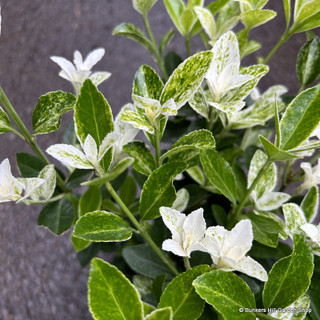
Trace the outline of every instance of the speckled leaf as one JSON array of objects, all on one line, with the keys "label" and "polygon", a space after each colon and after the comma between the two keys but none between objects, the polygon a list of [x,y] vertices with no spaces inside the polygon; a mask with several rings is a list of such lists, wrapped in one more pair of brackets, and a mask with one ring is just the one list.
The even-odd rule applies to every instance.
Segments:
[{"label": "speckled leaf", "polygon": [[195,7],[194,10],[204,30],[211,40],[215,38],[215,31],[216,27],[215,26],[215,22],[213,17],[211,13],[208,9],[200,7]]},{"label": "speckled leaf", "polygon": [[11,131],[12,127],[13,128],[9,118],[3,109],[0,106],[0,134],[3,133],[10,131]]},{"label": "speckled leaf", "polygon": [[303,237],[295,235],[294,240],[294,248],[293,253],[289,256],[281,259],[274,264],[269,274],[269,278],[265,285],[263,292],[263,302],[265,308],[282,308],[286,307],[297,300],[302,294],[304,294],[309,287],[314,267],[313,262],[313,254],[311,249]]},{"label": "speckled leaf", "polygon": [[40,97],[38,102],[33,112],[33,120],[32,118],[34,134],[44,134],[49,133],[55,131],[59,129],[61,124],[61,116],[65,113],[73,109],[77,100],[73,94],[60,91],[52,92],[47,94]]},{"label": "speckled leaf", "polygon": [[143,46],[151,52],[153,52],[152,45],[141,30],[137,27],[132,24],[127,23],[123,23],[115,27],[112,34],[115,35],[119,35],[130,39],[138,43]]},{"label": "speckled leaf", "polygon": [[46,181],[31,194],[31,198],[34,200],[47,200],[51,198],[55,190],[56,184],[56,172],[54,166],[55,165],[46,165],[41,171],[38,176],[38,178],[43,179]]},{"label": "speckled leaf", "polygon": [[288,229],[289,234],[293,235],[297,233],[303,233],[300,227],[306,223],[306,219],[304,213],[301,208],[297,205],[293,203],[287,203],[289,204],[284,204],[282,207],[285,220],[287,229]]},{"label": "speckled leaf", "polygon": [[231,272],[227,272],[220,270],[215,270],[198,277],[193,283],[193,284],[201,298],[205,300],[208,304],[212,305],[217,312],[222,315],[225,320],[255,320],[256,318],[255,314],[250,312],[239,313],[239,308],[247,308],[251,309],[256,307],[254,296],[249,287],[242,279]]},{"label": "speckled leaf", "polygon": [[171,274],[171,272],[168,268],[159,258],[149,246],[145,244],[141,244],[143,245],[128,246],[123,249],[123,257],[132,270],[138,273],[146,276],[151,278],[155,278],[162,274]]},{"label": "speckled leaf", "polygon": [[213,150],[200,150],[200,157],[203,169],[207,177],[212,184],[226,197],[233,203],[236,203],[237,191],[237,185],[234,174],[230,165],[225,159],[221,157],[217,151]]},{"label": "speckled leaf", "polygon": [[142,65],[136,73],[133,84],[133,89],[132,93],[135,95],[151,99],[159,100],[163,87],[163,83],[159,76],[155,71],[155,70],[150,67],[146,65]]},{"label": "speckled leaf", "polygon": [[320,85],[306,90],[301,93],[291,102],[282,118],[280,122],[281,137],[280,148],[283,150],[288,150],[296,148],[306,140],[319,124],[320,120],[319,108],[320,100]]},{"label": "speckled leaf", "polygon": [[303,87],[307,86],[313,82],[319,77],[320,73],[320,40],[316,35],[312,40],[308,41],[301,49],[298,56],[297,61],[297,73],[300,83]]},{"label": "speckled leaf", "polygon": [[95,211],[100,209],[102,203],[102,199],[100,187],[98,186],[90,186],[83,194],[80,199],[79,204],[79,213],[80,217],[89,212]]},{"label": "speckled leaf", "polygon": [[215,148],[215,140],[211,132],[207,130],[203,129],[195,131],[194,131],[186,135],[181,138],[171,146],[171,148],[161,157],[161,161],[171,156],[184,151],[195,149],[211,149]]},{"label": "speckled leaf", "polygon": [[164,0],[164,2],[166,9],[174,24],[181,34],[183,34],[183,29],[180,22],[180,18],[185,9],[185,5],[183,1],[181,0]]},{"label": "speckled leaf", "polygon": [[124,241],[130,239],[132,235],[132,230],[130,226],[120,217],[116,215],[109,212],[103,211],[96,211],[87,213],[83,216],[76,222],[73,234],[74,236],[82,239],[91,241],[96,242],[107,242]]},{"label": "speckled leaf", "polygon": [[173,320],[172,315],[172,309],[169,307],[165,307],[167,308],[163,308],[155,310],[146,317],[145,320]]},{"label": "speckled leaf", "polygon": [[245,106],[245,102],[238,100],[240,101],[222,102],[223,103],[215,102],[208,102],[210,106],[223,112],[228,114],[230,118],[232,115],[233,114],[238,112]]},{"label": "speckled leaf", "polygon": [[40,213],[38,219],[38,224],[46,227],[50,229],[54,233],[58,235],[62,234],[62,233],[70,228],[72,224],[74,217],[74,209],[72,204],[69,200],[63,199],[58,201],[50,203],[43,208]]},{"label": "speckled leaf", "polygon": [[194,94],[200,86],[210,66],[212,59],[213,53],[210,51],[204,51],[196,54],[186,60],[180,64],[170,77],[165,86],[161,95],[160,100],[161,104],[163,104],[170,99],[174,99],[178,109],[182,107]]},{"label": "speckled leaf", "polygon": [[172,280],[168,285],[160,298],[159,307],[171,307],[173,312],[173,320],[189,320],[198,319],[202,312],[204,307],[204,302],[198,295],[192,285],[193,281],[198,277],[206,272],[210,271],[210,267],[207,265],[203,265],[195,267],[181,274]]},{"label": "speckled leaf", "polygon": [[306,219],[309,223],[313,221],[318,211],[319,201],[319,196],[318,187],[313,185],[305,196],[301,204],[301,208],[305,215]]},{"label": "speckled leaf", "polygon": [[158,0],[133,0],[133,7],[142,15],[146,15],[155,3]]},{"label": "speckled leaf", "polygon": [[206,97],[202,89],[200,87],[198,90],[190,100],[188,101],[190,105],[193,110],[207,119],[209,118],[209,108]]},{"label": "speckled leaf", "polygon": [[135,112],[129,111],[124,111],[123,113],[122,111],[120,117],[121,121],[129,123],[135,127],[136,128],[147,132],[151,134],[155,133],[154,132],[154,129],[150,122],[144,117],[143,117],[139,114]]},{"label": "speckled leaf", "polygon": [[170,207],[176,199],[176,192],[172,182],[175,177],[186,169],[187,165],[183,162],[178,162],[172,161],[163,165],[159,168],[152,172],[145,184],[144,184],[140,200],[140,211],[141,219],[145,220],[149,220],[154,219],[160,216],[159,208],[162,206],[166,206]]},{"label": "speckled leaf", "polygon": [[256,27],[268,22],[269,21],[273,19],[278,14],[274,11],[270,10],[250,10],[241,14],[241,20],[243,23],[249,30]]},{"label": "speckled leaf", "polygon": [[140,141],[137,141],[129,143],[122,149],[131,157],[134,158],[133,167],[139,172],[143,174],[148,176],[155,170],[156,166],[154,158],[150,151],[148,149],[144,142]]},{"label": "speckled leaf", "polygon": [[143,320],[143,307],[138,292],[126,277],[114,266],[98,258],[94,258],[91,263],[89,280],[88,285],[88,297],[90,310],[95,320]]}]

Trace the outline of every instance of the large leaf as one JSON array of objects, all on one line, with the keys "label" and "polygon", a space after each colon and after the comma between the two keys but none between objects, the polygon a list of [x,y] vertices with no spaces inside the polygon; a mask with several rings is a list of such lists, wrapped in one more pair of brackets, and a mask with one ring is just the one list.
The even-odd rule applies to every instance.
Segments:
[{"label": "large leaf", "polygon": [[201,314],[203,310],[204,306],[204,302],[195,291],[194,287],[192,285],[193,281],[198,277],[204,273],[210,271],[210,267],[207,265],[203,265],[195,267],[181,274],[172,280],[168,285],[160,298],[159,307],[171,307],[173,312],[173,320],[190,320],[197,319]]},{"label": "large leaf", "polygon": [[237,193],[237,186],[234,174],[230,165],[224,158],[220,156],[218,152],[214,150],[200,150],[200,157],[203,169],[207,177],[212,184],[225,196],[233,203],[237,202],[236,201]]},{"label": "large leaf", "polygon": [[113,31],[113,35],[119,35],[130,39],[138,43],[143,46],[151,52],[153,52],[152,44],[150,42],[143,33],[140,29],[132,24],[127,23],[123,23],[117,26],[116,26],[114,30]]},{"label": "large leaf", "polygon": [[312,40],[308,41],[301,49],[298,56],[297,61],[297,73],[300,83],[303,87],[307,86],[313,82],[319,77],[320,73],[320,40],[316,35]]},{"label": "large leaf", "polygon": [[170,207],[176,199],[176,194],[175,189],[172,182],[175,177],[180,173],[184,171],[187,167],[186,163],[180,162],[171,161],[163,165],[152,173],[144,185],[141,195],[140,202],[140,211],[141,219],[146,220],[154,219],[160,216],[159,208],[162,206],[166,206]]},{"label": "large leaf", "polygon": [[280,122],[281,137],[280,148],[283,150],[288,150],[296,148],[306,140],[319,124],[320,120],[319,106],[320,102],[320,85],[306,90],[301,93],[291,102],[282,118]]},{"label": "large leaf", "polygon": [[40,172],[45,166],[41,159],[31,154],[25,153],[17,153],[16,156],[17,164],[22,177],[27,178],[37,177]]},{"label": "large leaf", "polygon": [[269,279],[265,284],[263,292],[263,303],[266,308],[282,308],[286,307],[298,299],[301,295],[305,293],[310,284],[311,278],[313,271],[313,254],[311,249],[302,236],[295,235],[294,240],[294,251],[290,256],[283,258],[274,264],[269,274]]},{"label": "large leaf", "polygon": [[193,149],[211,149],[215,147],[215,140],[210,131],[204,129],[200,130],[194,131],[186,135],[181,138],[171,146],[171,148],[161,157],[161,161],[162,160],[175,154],[185,151]]},{"label": "large leaf", "polygon": [[269,10],[250,10],[241,14],[241,19],[246,28],[251,29],[263,24],[269,21],[274,18],[277,15],[275,11]]},{"label": "large leaf", "polygon": [[94,258],[91,263],[89,280],[88,285],[88,297],[90,310],[96,320],[143,320],[143,307],[137,291],[127,278],[114,266],[98,258]]},{"label": "large leaf", "polygon": [[55,202],[50,203],[43,208],[40,213],[38,219],[38,224],[47,227],[54,233],[58,235],[62,234],[62,233],[70,228],[72,224],[74,217],[74,209],[72,203],[68,200],[62,199]]},{"label": "large leaf", "polygon": [[12,125],[8,116],[2,108],[0,106],[0,134],[3,133],[7,132],[12,130]]},{"label": "large leaf", "polygon": [[213,53],[210,51],[204,51],[196,54],[186,60],[180,64],[170,77],[165,86],[162,92],[160,99],[161,104],[163,104],[170,99],[174,99],[178,109],[182,107],[194,94],[200,86],[210,66],[212,59]]},{"label": "large leaf", "polygon": [[132,235],[132,230],[130,226],[120,217],[112,213],[98,210],[99,211],[90,212],[81,217],[77,222],[74,229],[73,236],[86,240],[97,242],[105,242],[124,241],[130,239]]},{"label": "large leaf", "polygon": [[220,270],[214,270],[199,277],[192,283],[200,297],[213,306],[218,313],[222,315],[224,320],[255,320],[256,318],[255,314],[251,312],[239,312],[239,310],[243,310],[246,308],[251,309],[255,308],[255,298],[248,285],[242,279],[231,272],[227,272]]},{"label": "large leaf", "polygon": [[49,133],[55,131],[59,129],[61,124],[61,116],[65,113],[73,109],[76,102],[76,98],[73,94],[61,91],[51,92],[47,94],[40,97],[38,102],[33,112],[33,120],[32,118],[34,134],[44,134]]},{"label": "large leaf", "polygon": [[151,278],[155,278],[162,274],[171,274],[171,272],[168,268],[159,258],[149,246],[145,244],[142,245],[130,246],[125,247],[123,251],[123,257],[132,270],[138,273],[146,276]]}]

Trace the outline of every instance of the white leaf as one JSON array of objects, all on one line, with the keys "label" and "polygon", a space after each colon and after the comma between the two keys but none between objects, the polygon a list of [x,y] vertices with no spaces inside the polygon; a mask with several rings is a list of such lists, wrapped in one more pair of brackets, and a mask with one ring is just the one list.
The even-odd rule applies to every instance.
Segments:
[{"label": "white leaf", "polygon": [[288,229],[288,233],[291,237],[295,234],[297,233],[301,233],[300,228],[301,226],[306,224],[307,220],[306,222],[305,216],[301,208],[297,205],[293,203],[287,203],[289,204],[284,204],[282,207],[287,229]]},{"label": "white leaf", "polygon": [[56,182],[56,172],[54,166],[55,165],[46,165],[41,171],[38,176],[38,178],[43,179],[44,183],[38,188],[32,192],[30,196],[34,200],[39,200],[44,199],[42,200],[47,200],[51,198],[55,190]]},{"label": "white leaf", "polygon": [[85,139],[83,146],[83,150],[86,157],[91,163],[92,165],[96,165],[98,156],[97,145],[95,141],[91,135],[89,134],[88,134]]},{"label": "white leaf", "polygon": [[266,191],[263,195],[263,196],[258,199],[255,201],[255,205],[258,210],[267,211],[271,211],[276,209],[280,207],[286,202],[290,199],[290,195],[285,193],[279,192]]},{"label": "white leaf", "polygon": [[189,198],[189,192],[184,187],[177,192],[177,196],[175,201],[174,202],[172,206],[172,209],[174,209],[178,211],[183,212],[186,208],[188,204]]},{"label": "white leaf", "polygon": [[109,72],[94,72],[89,78],[93,83],[95,86],[99,86],[101,83],[108,79],[111,75],[111,73]]},{"label": "white leaf", "polygon": [[237,269],[237,270],[250,276],[260,280],[261,281],[265,282],[268,280],[268,276],[266,271],[259,263],[248,256],[246,256],[241,259],[238,264]]},{"label": "white leaf", "polygon": [[37,188],[38,188],[45,183],[45,181],[44,179],[36,178],[20,178],[20,181],[25,184],[24,190],[25,188],[25,193],[23,197],[18,200],[17,203],[22,201],[26,199],[31,196],[33,192],[35,192]]}]

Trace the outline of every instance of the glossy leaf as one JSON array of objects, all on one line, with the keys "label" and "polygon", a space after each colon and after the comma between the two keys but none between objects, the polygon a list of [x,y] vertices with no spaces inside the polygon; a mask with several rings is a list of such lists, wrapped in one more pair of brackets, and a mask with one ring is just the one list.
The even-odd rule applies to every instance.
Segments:
[{"label": "glossy leaf", "polygon": [[233,203],[237,202],[236,201],[237,193],[237,186],[234,174],[233,175],[232,169],[228,162],[220,156],[218,152],[214,150],[200,150],[200,157],[203,169],[207,177],[212,184],[225,196]]},{"label": "glossy leaf", "polygon": [[294,251],[290,256],[283,258],[274,264],[269,274],[269,279],[266,283],[263,292],[263,303],[266,308],[282,308],[286,307],[298,299],[308,289],[313,271],[313,254],[311,249],[306,242],[303,237],[295,235],[294,240]]},{"label": "glossy leaf", "polygon": [[89,246],[90,246],[91,242],[90,241],[75,237],[72,232],[71,237],[71,241],[73,246],[77,253],[85,249]]},{"label": "glossy leaf", "polygon": [[99,211],[90,212],[81,217],[76,223],[73,234],[74,236],[82,239],[91,241],[96,242],[105,242],[124,241],[130,239],[132,235],[132,230],[130,226],[120,217],[112,213],[98,210]]},{"label": "glossy leaf", "polygon": [[159,307],[171,307],[173,312],[173,320],[190,320],[197,319],[201,314],[203,310],[204,306],[204,302],[198,295],[192,285],[193,281],[201,275],[211,270],[208,265],[202,265],[186,271],[175,278],[169,283],[162,295],[159,302]]},{"label": "glossy leaf", "polygon": [[61,124],[61,116],[65,113],[69,111],[73,110],[76,102],[76,98],[73,94],[60,91],[52,92],[47,94],[40,97],[38,102],[33,112],[33,118],[32,118],[34,134],[44,134],[49,133],[55,131],[59,129]]},{"label": "glossy leaf", "polygon": [[243,23],[249,30],[256,27],[268,22],[269,21],[273,19],[277,15],[275,11],[269,10],[250,10],[241,14],[241,19]]},{"label": "glossy leaf", "polygon": [[306,90],[301,93],[291,102],[282,118],[280,122],[281,137],[280,148],[283,150],[288,150],[296,148],[304,142],[308,138],[318,125],[320,121],[318,106],[320,102],[320,87],[317,86]]},{"label": "glossy leaf", "polygon": [[155,310],[146,317],[145,320],[172,320],[172,309],[169,307],[165,308],[163,308]]},{"label": "glossy leaf", "polygon": [[127,278],[114,266],[102,260],[103,259],[94,258],[91,263],[89,280],[88,285],[88,297],[90,310],[95,320],[143,320],[143,307],[137,291]]},{"label": "glossy leaf", "polygon": [[11,122],[9,118],[3,109],[0,106],[0,134],[3,133],[11,131],[12,127],[13,129]]},{"label": "glossy leaf", "polygon": [[37,177],[42,169],[45,167],[45,164],[37,157],[31,154],[25,153],[17,153],[16,156],[17,164],[22,177],[27,178]]},{"label": "glossy leaf", "polygon": [[43,208],[40,213],[38,219],[38,224],[46,227],[50,229],[54,233],[58,235],[62,234],[62,233],[70,228],[72,224],[74,217],[74,209],[72,204],[69,200],[63,199],[58,201],[50,203]]},{"label": "glossy leaf", "polygon": [[222,315],[225,320],[255,320],[256,318],[255,314],[250,312],[239,313],[239,308],[247,308],[251,309],[255,308],[255,298],[248,285],[242,279],[231,272],[227,272],[220,270],[215,270],[198,277],[193,283],[193,284],[201,298],[205,300],[208,304],[212,305],[217,312]]},{"label": "glossy leaf", "polygon": [[317,187],[313,185],[305,196],[301,204],[301,208],[306,218],[307,222],[312,222],[316,216],[317,212],[318,212],[319,202],[319,192]]},{"label": "glossy leaf", "polygon": [[119,35],[130,39],[138,43],[143,46],[151,52],[153,52],[152,44],[150,42],[146,37],[142,31],[137,27],[132,24],[127,23],[123,23],[115,27],[112,34],[115,35]]},{"label": "glossy leaf", "polygon": [[79,205],[79,209],[80,217],[85,214],[89,212],[95,211],[100,209],[102,203],[102,199],[100,187],[96,186],[90,186],[86,192],[81,196]]},{"label": "glossy leaf", "polygon": [[186,163],[180,162],[171,161],[163,165],[152,173],[144,185],[141,195],[140,202],[140,213],[141,219],[146,220],[154,219],[160,216],[159,208],[162,206],[171,206],[176,198],[176,194],[175,189],[172,182],[175,177],[180,173],[184,171],[187,167]]}]

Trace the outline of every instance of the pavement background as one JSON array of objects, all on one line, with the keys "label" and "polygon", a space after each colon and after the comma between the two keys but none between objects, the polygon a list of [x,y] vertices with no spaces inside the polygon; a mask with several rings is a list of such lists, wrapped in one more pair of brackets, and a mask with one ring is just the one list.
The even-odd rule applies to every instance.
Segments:
[{"label": "pavement background", "polygon": [[[48,58],[52,55],[63,56],[71,60],[76,49],[85,55],[94,48],[105,47],[106,55],[94,70],[112,71],[112,77],[99,87],[106,96],[116,115],[120,107],[130,100],[132,82],[135,72],[141,64],[155,65],[145,50],[128,39],[112,36],[112,29],[121,22],[131,22],[143,29],[142,21],[138,13],[132,8],[130,0],[32,0],[28,1],[16,0],[2,0],[2,34],[0,38],[0,83],[20,115],[30,129],[33,109],[40,95],[59,89],[71,91],[71,85],[58,76],[59,68]],[[91,319],[87,306],[87,287],[88,268],[82,269],[77,260],[76,255],[68,239],[70,233],[57,238],[46,229],[37,226],[37,217],[41,207],[29,207],[22,204],[0,204],[0,320],[48,320]],[[297,54],[305,39],[304,34],[292,38],[277,54],[270,62],[271,71],[261,83],[261,88],[280,83],[286,84],[292,93],[297,93],[298,83],[295,73],[295,63]],[[256,29],[252,33],[251,37],[262,42],[265,49],[245,60],[245,64],[256,63],[256,57],[267,53],[279,39],[284,28],[284,16],[280,13],[274,21]],[[25,144],[12,134],[1,135],[0,162],[8,156],[12,164],[14,174],[17,174],[14,158],[17,151],[31,152]],[[156,36],[163,35],[172,25],[165,11],[163,2],[159,0],[151,12],[150,20]],[[44,148],[60,141],[62,130],[54,134],[39,137],[38,142]],[[174,41],[169,48],[185,56],[183,41],[177,33]],[[270,0],[268,7],[278,12],[282,11],[282,1]],[[199,40],[192,40],[197,49],[203,48]]]}]

